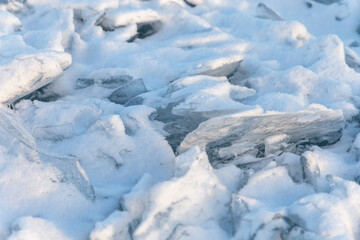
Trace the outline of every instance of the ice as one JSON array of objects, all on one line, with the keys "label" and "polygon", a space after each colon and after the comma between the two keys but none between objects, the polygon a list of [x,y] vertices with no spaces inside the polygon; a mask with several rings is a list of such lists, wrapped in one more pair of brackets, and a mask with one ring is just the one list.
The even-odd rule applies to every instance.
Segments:
[{"label": "ice", "polygon": [[88,87],[94,84],[94,79],[86,78],[79,78],[78,80],[77,78],[76,85],[76,89],[80,89]]},{"label": "ice", "polygon": [[[307,110],[294,113],[271,113],[263,114],[260,112],[253,111],[236,114],[227,115],[210,119],[202,124],[195,130],[187,135],[180,145],[178,149],[180,153],[185,151],[193,146],[197,145],[208,152],[211,161],[213,165],[217,165],[226,164],[233,161],[237,163],[241,162],[241,155],[246,154],[250,154],[258,157],[264,155],[267,151],[265,148],[265,143],[269,144],[268,138],[281,134],[285,134],[288,136],[281,139],[280,142],[284,139],[284,143],[268,151],[269,152],[290,150],[296,152],[297,145],[306,144],[324,146],[333,144],[339,140],[342,135],[342,130],[344,125],[342,112],[330,110],[323,108],[314,107]],[[300,128],[301,132],[296,131]],[[238,161],[236,157],[240,157]]]},{"label": "ice", "polygon": [[351,146],[351,149],[350,149],[354,154],[357,159],[359,159],[360,155],[360,135],[357,135],[354,141]]},{"label": "ice", "polygon": [[106,21],[111,22],[111,23],[115,28],[120,26],[124,26],[132,22],[141,23],[154,21],[159,20],[159,16],[157,12],[156,12],[151,9],[148,9],[144,10],[139,10],[117,11],[113,11],[101,17],[102,21],[98,20],[99,24],[101,24],[101,22]]},{"label": "ice", "polygon": [[315,0],[313,1],[318,2],[324,4],[331,4],[336,3],[341,1],[339,0]]},{"label": "ice", "polygon": [[0,65],[0,73],[1,77],[0,82],[1,86],[0,95],[0,103],[10,103],[30,93],[35,90],[44,86],[51,82],[62,74],[63,70],[71,64],[71,55],[66,53],[52,52],[47,52],[40,54],[32,54],[19,56],[7,64]]},{"label": "ice", "polygon": [[161,108],[157,110],[155,120],[165,123],[163,128],[167,134],[166,139],[175,152],[177,147],[188,133],[196,129],[200,123],[208,119],[200,114],[190,114],[185,116],[185,117],[172,114],[171,111],[173,107],[173,103],[163,109]]},{"label": "ice", "polygon": [[[199,237],[205,240],[205,236],[209,237],[212,236],[206,233],[207,229],[214,231],[213,239],[223,239],[226,235],[219,225],[220,218],[226,210],[226,206],[227,198],[226,189],[218,179],[212,169],[204,152],[201,152],[199,148],[194,148],[177,157],[175,178],[154,186],[151,190],[147,203],[148,207],[143,216],[143,220],[134,233],[136,239],[170,239],[176,236],[181,236],[183,232],[189,232],[188,239]],[[172,193],[166,190],[172,188]],[[196,231],[191,230],[195,227]]]},{"label": "ice", "polygon": [[194,7],[196,7],[196,4],[191,1],[185,0],[183,1],[189,6],[193,8]]},{"label": "ice", "polygon": [[[11,136],[10,139],[2,139],[5,141],[10,141],[13,145],[15,140],[18,144],[26,146],[28,154],[32,155],[32,161],[38,161],[43,165],[49,164],[53,166],[61,172],[57,177],[60,182],[64,182],[74,184],[78,189],[82,193],[86,196],[92,199],[94,198],[94,193],[91,184],[84,171],[80,165],[79,160],[74,157],[70,156],[63,156],[47,152],[39,148],[31,135],[21,125],[14,115],[13,115],[8,111],[2,108],[0,114],[1,114],[0,123],[2,126],[2,131],[5,136]],[[8,145],[8,143],[3,142],[2,144]],[[12,146],[10,149],[15,147]]]},{"label": "ice", "polygon": [[95,25],[100,26],[106,32],[110,31],[114,31],[115,29],[122,28],[132,23],[136,23],[137,32],[135,35],[130,37],[126,42],[133,42],[136,38],[143,39],[154,34],[160,29],[162,24],[157,13],[150,9],[145,10],[137,10],[121,12],[111,12],[109,13],[105,12],[96,20]]},{"label": "ice", "polygon": [[19,102],[23,100],[28,99],[32,101],[38,100],[39,101],[46,102],[55,101],[61,98],[62,96],[59,94],[54,92],[52,88],[52,83],[49,84],[44,86],[28,94],[23,97],[16,100],[12,103],[12,106],[16,105]]},{"label": "ice", "polygon": [[241,62],[242,61],[236,61],[234,62],[226,63],[222,66],[218,67],[214,69],[209,70],[205,72],[201,73],[201,75],[206,75],[210,76],[217,77],[229,76],[235,72],[239,66]]},{"label": "ice", "polygon": [[12,232],[8,239],[14,240],[29,239],[36,239],[41,240],[52,239],[67,240],[72,239],[60,232],[54,224],[46,220],[39,217],[26,216],[15,220],[12,224]]},{"label": "ice", "polygon": [[96,223],[94,230],[90,233],[90,239],[93,240],[104,240],[119,239],[130,240],[131,238],[128,228],[130,218],[129,213],[125,212],[118,211],[114,211],[108,218],[101,222]]},{"label": "ice", "polygon": [[[329,178],[328,181],[332,186],[329,193],[321,193],[308,196],[295,202],[287,211],[290,217],[291,215],[298,226],[306,230],[307,234],[311,233],[319,239],[328,238],[336,238],[336,237],[348,239],[355,239],[358,234],[358,231],[354,224],[358,224],[359,220],[354,213],[359,211],[358,207],[353,205],[359,197],[357,191],[359,186],[352,182],[341,180],[337,178]],[[332,221],[329,219],[337,219],[337,221]]]},{"label": "ice", "polygon": [[100,78],[97,77],[91,78],[91,74],[89,78],[80,78],[76,80],[77,85],[76,88],[79,89],[85,88],[95,84],[95,83],[100,86],[106,88],[112,89],[116,88],[121,87],[128,84],[133,80],[133,77],[129,76],[130,75],[111,76],[109,78],[105,78],[105,76],[104,76]]},{"label": "ice", "polygon": [[320,175],[320,171],[319,167],[316,162],[315,159],[307,157],[306,158],[306,154],[301,157],[301,163],[303,167],[303,170],[304,180],[315,186],[316,186],[316,181],[318,176],[319,177]]},{"label": "ice", "polygon": [[352,49],[345,48],[345,60],[348,66],[353,69],[357,72],[360,72],[360,60],[356,53],[351,50]]},{"label": "ice", "polygon": [[256,14],[257,17],[272,20],[283,20],[283,18],[275,11],[269,7],[265,4],[264,3],[260,3],[257,5]]},{"label": "ice", "polygon": [[103,0],[0,0],[0,103],[4,105],[0,112],[0,239],[194,239],[205,240],[220,239],[358,239],[360,222],[359,193],[360,148],[359,139],[360,75],[359,20],[360,2],[355,0],[301,0],[291,1],[269,0]]},{"label": "ice", "polygon": [[150,174],[144,174],[144,175],[128,194],[127,194],[122,197],[121,206],[123,209],[131,214],[131,222],[129,225],[129,230],[130,234],[133,234],[135,230],[141,222],[143,215],[147,207],[147,203],[148,193],[149,189],[156,183]]},{"label": "ice", "polygon": [[303,168],[304,176],[304,180],[309,183],[318,191],[328,191],[329,186],[328,181],[328,177],[337,176],[348,180],[352,180],[356,179],[357,175],[358,163],[352,159],[348,159],[344,158],[344,156],[329,152],[325,150],[315,148],[310,151],[305,152],[301,157],[301,161]]},{"label": "ice", "polygon": [[74,132],[73,127],[71,123],[61,125],[53,126],[39,126],[35,127],[32,134],[35,138],[40,139],[45,139],[53,141],[60,141],[64,139],[73,137],[74,136]]},{"label": "ice", "polygon": [[84,78],[77,78],[75,89],[83,89],[95,85],[95,88],[92,88],[96,91],[99,90],[97,87],[103,88],[104,95],[107,95],[108,99],[113,102],[119,104],[136,105],[136,98],[127,104],[127,102],[141,94],[142,94],[148,91],[144,83],[143,79],[139,78],[135,79],[131,76],[126,74],[125,75],[123,70],[119,69],[103,69],[91,73],[88,77]]},{"label": "ice", "polygon": [[169,86],[166,94],[170,99],[171,102],[180,102],[172,109],[172,113],[177,115],[184,116],[190,113],[201,113],[206,117],[210,117],[249,108],[243,104],[239,103],[239,101],[253,95],[256,91],[243,87],[230,84],[225,77],[210,77],[199,75],[200,76],[189,77],[180,79],[174,82]]},{"label": "ice", "polygon": [[284,208],[306,195],[313,193],[313,189],[305,184],[295,184],[289,176],[285,167],[276,167],[270,169],[259,171],[251,176],[247,184],[236,195],[235,193],[231,204],[235,227],[235,238],[254,239],[276,239],[276,237],[282,237],[296,225],[287,215]]},{"label": "ice", "polygon": [[153,21],[155,22],[150,22],[138,23],[137,26],[137,34],[126,41],[131,42],[135,41],[136,38],[143,39],[144,39],[154,34],[159,31],[162,25],[161,21]]},{"label": "ice", "polygon": [[248,109],[252,107],[243,105],[240,101],[254,94],[254,90],[243,87],[230,84],[226,77],[213,77],[202,75],[187,77],[179,79],[170,84],[164,96],[165,98],[164,103],[166,107],[160,107],[157,111],[157,115],[155,119],[165,123],[164,129],[168,134],[167,139],[170,145],[175,149],[188,133],[196,129],[200,123],[212,117]]},{"label": "ice", "polygon": [[103,87],[112,89],[115,88],[120,87],[124,85],[131,84],[130,82],[134,79],[130,76],[126,75],[123,75],[121,76],[112,77],[108,79],[95,79],[95,82],[99,84],[99,85]]},{"label": "ice", "polygon": [[289,140],[289,136],[285,134],[278,134],[280,135],[275,135],[265,138],[265,148],[264,152],[265,156],[272,154],[278,155],[280,153],[277,153],[278,150],[287,147],[286,142],[290,141]]},{"label": "ice", "polygon": [[15,31],[19,31],[21,24],[20,20],[15,16],[12,14],[6,11],[0,10],[0,18],[2,19],[2,23],[0,27],[0,36],[2,36],[11,33]]},{"label": "ice", "polygon": [[[73,12],[69,9],[58,9],[40,8],[32,15],[28,16],[27,18],[23,19],[24,26],[23,27],[26,32],[24,35],[24,39],[27,44],[37,49],[42,49],[58,51],[62,52],[69,49],[71,44],[74,31],[73,16]],[[40,17],[42,21],[39,21]]]},{"label": "ice", "polygon": [[116,90],[109,96],[109,100],[115,103],[120,104],[124,104],[131,99],[147,91],[147,89],[142,79],[135,79],[129,82],[130,83],[125,84]]},{"label": "ice", "polygon": [[90,239],[132,239],[134,231],[138,226],[141,221],[142,216],[146,208],[146,200],[148,195],[148,191],[154,184],[154,180],[150,174],[145,174],[133,188],[131,191],[123,196],[120,204],[119,209],[111,213],[107,218],[100,222],[96,223],[94,228],[90,234]]},{"label": "ice", "polygon": [[[173,152],[163,136],[158,132],[149,117],[155,110],[144,106],[133,106],[125,108],[123,106],[104,100],[79,100],[67,101],[61,100],[49,103],[39,102],[24,104],[21,109],[32,109],[32,113],[28,115],[27,120],[33,126],[57,126],[64,127],[71,123],[73,128],[73,137],[69,131],[69,137],[64,137],[59,141],[48,141],[49,137],[43,138],[37,138],[38,144],[54,153],[63,153],[74,156],[80,160],[95,189],[107,195],[107,189],[118,191],[129,184],[134,184],[146,173],[151,173],[156,181],[169,178],[172,173]],[[49,128],[50,132],[57,129]],[[66,133],[66,127],[61,133]],[[158,150],[153,152],[153,148]]]}]

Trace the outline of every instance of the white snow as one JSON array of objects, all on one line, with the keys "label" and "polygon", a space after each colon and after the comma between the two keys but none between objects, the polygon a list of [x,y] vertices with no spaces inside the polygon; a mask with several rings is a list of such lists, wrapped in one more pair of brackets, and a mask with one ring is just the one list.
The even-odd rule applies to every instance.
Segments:
[{"label": "white snow", "polygon": [[211,239],[360,239],[360,186],[360,129],[359,125],[360,93],[360,2],[355,0],[136,0],[0,0],[0,239],[107,239],[142,240]]}]

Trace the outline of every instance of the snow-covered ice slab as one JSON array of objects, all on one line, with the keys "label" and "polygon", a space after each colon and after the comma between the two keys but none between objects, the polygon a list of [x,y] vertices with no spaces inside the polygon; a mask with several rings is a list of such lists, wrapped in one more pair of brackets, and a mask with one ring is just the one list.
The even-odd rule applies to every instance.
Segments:
[{"label": "snow-covered ice slab", "polygon": [[120,28],[124,28],[128,26],[135,25],[136,27],[136,33],[127,40],[127,42],[133,42],[137,38],[143,39],[156,33],[160,29],[162,24],[158,15],[156,12],[150,9],[145,10],[135,11],[115,11],[105,12],[96,20],[95,25],[101,27],[105,32],[114,31]]},{"label": "snow-covered ice slab", "polygon": [[67,53],[55,52],[50,51],[36,54],[31,54],[19,56],[8,63],[0,65],[0,103],[10,103],[48,84],[61,75],[64,69],[68,67],[72,62],[71,55]]},{"label": "snow-covered ice slab", "polygon": [[213,118],[200,124],[198,128],[186,136],[178,148],[178,152],[182,153],[193,146],[197,145],[206,150],[213,165],[226,164],[233,161],[238,162],[236,158],[242,155],[248,154],[256,156],[265,156],[271,154],[278,154],[284,151],[296,151],[296,145],[315,145],[324,146],[332,144],[336,142],[341,138],[344,125],[343,115],[341,111],[330,110],[320,106],[311,106],[306,110],[293,113],[262,113],[260,109],[241,113],[221,116]]},{"label": "snow-covered ice slab", "polygon": [[188,133],[196,129],[200,123],[212,117],[251,109],[252,107],[242,104],[240,101],[255,94],[255,90],[244,87],[230,84],[226,77],[215,77],[203,75],[198,75],[179,79],[170,84],[164,96],[166,107],[157,109],[156,121],[157,120],[165,123],[164,129],[168,134],[167,139],[170,145],[175,149]]},{"label": "snow-covered ice slab", "polygon": [[199,113],[208,118],[226,113],[237,112],[241,110],[248,110],[250,107],[238,102],[255,94],[254,90],[249,88],[230,84],[226,77],[214,77],[201,75],[195,76],[182,78],[170,84],[165,95],[171,103],[179,103],[172,109],[172,113],[181,116],[185,116],[194,113]]}]

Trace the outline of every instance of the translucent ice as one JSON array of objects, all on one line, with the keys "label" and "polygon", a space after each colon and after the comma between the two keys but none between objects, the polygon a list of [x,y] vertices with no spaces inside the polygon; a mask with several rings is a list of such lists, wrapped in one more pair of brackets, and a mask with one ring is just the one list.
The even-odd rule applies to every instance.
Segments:
[{"label": "translucent ice", "polygon": [[250,108],[239,102],[239,101],[255,94],[255,90],[244,87],[233,85],[229,83],[226,77],[214,77],[201,75],[196,76],[188,77],[177,80],[170,85],[169,86],[166,95],[169,99],[170,102],[180,103],[172,109],[172,113],[177,115],[184,116],[190,113],[200,113],[207,117],[215,116],[221,114],[242,110]]},{"label": "translucent ice", "polygon": [[328,4],[326,5],[336,3],[342,1],[340,0],[313,0],[313,1],[324,4]]},{"label": "translucent ice", "polygon": [[33,133],[34,138],[43,139],[54,141],[60,141],[67,138],[71,138],[74,134],[73,125],[70,123],[67,124],[51,126],[38,126],[34,128]]},{"label": "translucent ice", "polygon": [[100,77],[93,74],[92,74],[87,78],[81,78],[77,79],[76,84],[76,89],[80,89],[88,87],[94,84],[96,84],[102,87],[112,89],[120,87],[122,87],[125,85],[129,84],[129,82],[133,80],[133,77],[129,76],[129,75],[109,76],[104,76]]},{"label": "translucent ice", "polygon": [[[215,165],[233,161],[239,156],[246,154],[250,154],[256,156],[264,156],[264,151],[266,154],[265,144],[269,147],[269,138],[281,134],[286,134],[286,137],[282,137],[279,141],[283,141],[285,145],[305,142],[306,144],[323,146],[332,144],[338,141],[342,134],[343,124],[343,116],[341,112],[317,107],[294,113],[270,113],[264,114],[260,112],[253,111],[216,117],[204,122],[195,130],[186,136],[177,150],[181,153],[193,146],[198,145],[203,149],[207,150],[211,162]],[[284,145],[277,143],[277,150],[285,151]],[[273,143],[271,152],[273,152],[275,146]]]},{"label": "translucent ice", "polygon": [[173,82],[168,88],[165,95],[165,101],[166,107],[158,109],[156,119],[157,120],[165,123],[164,129],[168,134],[167,139],[170,145],[175,149],[187,134],[197,128],[200,123],[212,117],[252,108],[241,103],[240,101],[254,94],[254,90],[244,87],[233,85],[229,83],[226,77],[214,77],[202,75],[187,77],[179,79]]},{"label": "translucent ice", "polygon": [[256,12],[256,16],[260,18],[263,18],[271,20],[283,20],[283,18],[275,11],[269,7],[265,4],[263,3],[259,3],[257,6]]},{"label": "translucent ice", "polygon": [[117,89],[108,97],[110,101],[120,104],[124,104],[128,101],[134,97],[147,91],[146,87],[142,79],[135,79],[131,81],[130,81]]}]

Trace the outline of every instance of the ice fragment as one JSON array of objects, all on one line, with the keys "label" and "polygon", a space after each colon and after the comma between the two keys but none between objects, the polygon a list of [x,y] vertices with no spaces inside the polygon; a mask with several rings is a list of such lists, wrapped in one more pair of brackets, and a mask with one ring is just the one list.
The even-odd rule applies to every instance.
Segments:
[{"label": "ice fragment", "polygon": [[231,114],[213,118],[204,122],[195,130],[187,135],[178,148],[178,152],[182,153],[193,146],[197,145],[206,150],[213,165],[220,163],[226,163],[234,161],[236,157],[248,154],[260,157],[264,156],[266,152],[265,147],[265,140],[272,136],[282,134],[288,135],[281,144],[287,144],[306,143],[312,145],[324,146],[332,144],[338,141],[342,135],[342,130],[344,125],[342,111],[338,111],[323,109],[318,110],[306,110],[294,113],[277,113],[263,114],[255,113]]},{"label": "ice fragment", "polygon": [[259,3],[257,6],[256,11],[256,15],[257,17],[267,19],[276,21],[283,20],[283,18],[275,11],[269,7],[265,4],[263,3]]},{"label": "ice fragment", "polygon": [[136,79],[129,82],[123,86],[114,91],[109,97],[109,100],[115,103],[120,104],[124,104],[128,101],[134,97],[143,93],[147,92],[146,86],[145,85],[142,79]]}]

